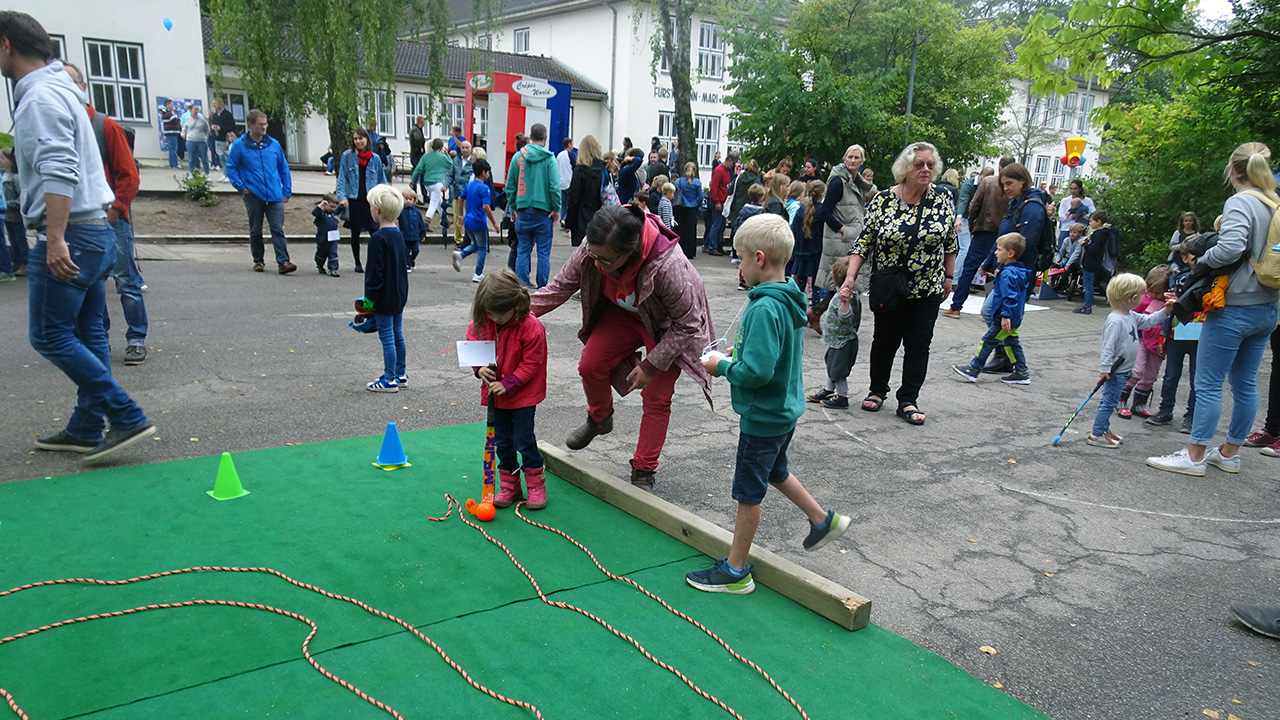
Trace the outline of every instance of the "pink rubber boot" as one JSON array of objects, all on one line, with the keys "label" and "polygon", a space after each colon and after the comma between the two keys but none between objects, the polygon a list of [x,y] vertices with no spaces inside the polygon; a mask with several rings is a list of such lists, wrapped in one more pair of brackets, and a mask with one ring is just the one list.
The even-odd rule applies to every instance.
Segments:
[{"label": "pink rubber boot", "polygon": [[531,510],[539,510],[545,508],[546,503],[544,468],[525,468],[523,472],[528,493],[528,500],[525,506]]},{"label": "pink rubber boot", "polygon": [[523,499],[520,484],[520,476],[518,472],[514,473],[503,470],[499,470],[499,477],[500,489],[494,500],[494,505],[499,508],[505,508]]}]

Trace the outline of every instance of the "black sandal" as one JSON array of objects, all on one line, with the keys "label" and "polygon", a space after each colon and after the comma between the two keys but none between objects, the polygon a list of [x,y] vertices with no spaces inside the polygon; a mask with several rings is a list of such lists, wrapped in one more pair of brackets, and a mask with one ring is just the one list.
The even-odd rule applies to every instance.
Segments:
[{"label": "black sandal", "polygon": [[[861,404],[862,409],[869,412],[878,412],[881,408],[886,399],[882,398],[879,398],[872,393],[864,398]],[[872,406],[867,406],[869,402]]]},{"label": "black sandal", "polygon": [[[908,404],[898,408],[896,412],[897,415],[911,425],[919,426],[925,424],[925,419],[924,414],[916,404]],[[912,408],[910,411],[906,408]],[[921,417],[916,418],[917,415]]]}]

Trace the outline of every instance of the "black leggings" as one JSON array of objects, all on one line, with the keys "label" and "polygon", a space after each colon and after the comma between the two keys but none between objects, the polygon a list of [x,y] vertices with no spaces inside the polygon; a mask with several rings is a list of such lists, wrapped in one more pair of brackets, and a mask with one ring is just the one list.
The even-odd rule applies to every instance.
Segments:
[{"label": "black leggings", "polygon": [[1264,426],[1264,430],[1273,436],[1280,435],[1280,372],[1280,326],[1270,336],[1270,346],[1272,354],[1271,371],[1269,382],[1268,403],[1268,410]]},{"label": "black leggings", "polygon": [[353,255],[354,261],[356,267],[362,267],[361,258],[360,240],[362,232],[367,232],[370,236],[372,233],[364,230],[358,226],[351,228],[351,233],[350,242]]}]

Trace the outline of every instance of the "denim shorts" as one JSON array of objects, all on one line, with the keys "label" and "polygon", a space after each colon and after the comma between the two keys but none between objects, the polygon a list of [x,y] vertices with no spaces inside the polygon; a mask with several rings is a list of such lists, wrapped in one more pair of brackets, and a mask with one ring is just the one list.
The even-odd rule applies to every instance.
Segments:
[{"label": "denim shorts", "polygon": [[756,436],[740,432],[732,494],[734,500],[744,504],[757,505],[761,503],[766,493],[768,484],[782,484],[789,476],[787,452],[795,429],[783,435],[770,437]]}]

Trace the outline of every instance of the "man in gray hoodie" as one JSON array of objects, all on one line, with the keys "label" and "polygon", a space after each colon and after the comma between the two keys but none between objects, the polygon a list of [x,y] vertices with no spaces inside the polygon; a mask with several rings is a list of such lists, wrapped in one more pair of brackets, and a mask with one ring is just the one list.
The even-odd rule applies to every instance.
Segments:
[{"label": "man in gray hoodie", "polygon": [[115,236],[107,221],[106,208],[115,200],[105,175],[92,126],[84,107],[87,99],[51,54],[52,42],[43,27],[30,15],[0,10],[0,73],[14,81],[14,138],[20,188],[20,211],[26,228],[35,231],[37,242],[29,257],[30,342],[34,348],[78,385],[77,405],[65,429],[53,436],[35,441],[40,450],[85,453],[87,459],[99,459],[153,434],[156,428],[112,376],[107,333],[104,326],[105,281],[115,262]]}]

